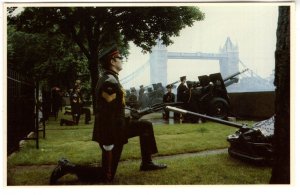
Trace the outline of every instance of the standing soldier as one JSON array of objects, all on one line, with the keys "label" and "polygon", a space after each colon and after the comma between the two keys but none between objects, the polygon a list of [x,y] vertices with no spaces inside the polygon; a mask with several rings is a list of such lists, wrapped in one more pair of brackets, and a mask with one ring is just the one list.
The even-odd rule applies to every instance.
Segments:
[{"label": "standing soldier", "polygon": [[77,79],[74,84],[74,88],[79,88],[81,91],[81,80]]},{"label": "standing soldier", "polygon": [[143,95],[145,90],[144,91],[144,86],[142,85],[140,86],[139,95],[139,101],[141,99]]},{"label": "standing soldier", "polygon": [[139,90],[139,94],[138,99],[139,108],[144,108],[142,107],[143,103],[142,100],[143,102],[144,91],[144,87],[145,86],[141,85]]},{"label": "standing soldier", "polygon": [[[173,85],[171,84],[166,86],[167,90],[167,92],[168,93],[164,94],[163,99],[163,103],[168,103],[175,102],[175,96],[173,92],[172,94],[172,91]],[[163,118],[166,120],[170,119],[169,118],[169,111],[165,109],[164,111]]]},{"label": "standing soldier", "polygon": [[132,87],[131,90],[130,95],[128,99],[129,103],[128,106],[130,106],[132,108],[138,109],[139,106],[137,94],[135,87]]},{"label": "standing soldier", "polygon": [[[186,85],[186,76],[182,76],[181,78],[180,76],[180,80],[181,82],[177,89],[177,102],[184,102],[183,108],[185,109],[189,98],[189,90],[187,86]],[[177,113],[175,119],[178,120],[180,119],[180,117]]]},{"label": "standing soldier", "polygon": [[149,99],[147,94],[145,92],[145,88],[142,84],[140,87],[139,94],[139,109],[143,109],[147,107],[149,103]]},{"label": "standing soldier", "polygon": [[188,100],[189,96],[189,90],[187,86],[186,85],[186,76],[182,76],[181,78],[180,76],[180,80],[181,82],[177,89],[177,102],[185,102],[185,104]]},{"label": "standing soldier", "polygon": [[78,125],[80,118],[80,116],[82,112],[82,97],[81,95],[79,86],[75,86],[75,87],[72,94],[71,95],[70,100],[71,98],[71,110],[74,124]]}]

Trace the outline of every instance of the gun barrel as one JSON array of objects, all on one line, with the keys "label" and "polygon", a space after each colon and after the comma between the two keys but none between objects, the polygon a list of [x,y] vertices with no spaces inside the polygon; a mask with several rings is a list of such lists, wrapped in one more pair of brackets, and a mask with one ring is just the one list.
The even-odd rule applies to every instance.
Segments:
[{"label": "gun barrel", "polygon": [[242,124],[235,123],[228,121],[217,118],[212,117],[189,111],[170,106],[166,106],[166,109],[170,111],[172,111],[178,113],[184,114],[188,114],[196,116],[207,119],[208,120],[222,124],[230,126],[239,128],[243,128],[245,126]]},{"label": "gun barrel", "polygon": [[181,81],[176,81],[172,83],[170,84],[173,85],[180,82]]},{"label": "gun barrel", "polygon": [[174,82],[173,82],[169,84],[166,85],[168,86],[169,85],[173,85],[174,88],[174,85],[180,82],[181,81],[176,81]]},{"label": "gun barrel", "polygon": [[238,82],[240,80],[237,78],[233,78],[224,82],[225,87],[227,87],[233,84]]},{"label": "gun barrel", "polygon": [[235,73],[223,79],[224,83],[225,82],[229,80],[232,79],[236,76],[243,73],[249,69],[244,69],[243,71]]},{"label": "gun barrel", "polygon": [[169,103],[161,103],[152,105],[143,109],[139,110],[133,108],[127,107],[125,107],[125,109],[130,110],[134,118],[138,119],[145,115],[158,111],[163,109],[167,106],[180,106],[184,105],[184,102],[171,102]]}]

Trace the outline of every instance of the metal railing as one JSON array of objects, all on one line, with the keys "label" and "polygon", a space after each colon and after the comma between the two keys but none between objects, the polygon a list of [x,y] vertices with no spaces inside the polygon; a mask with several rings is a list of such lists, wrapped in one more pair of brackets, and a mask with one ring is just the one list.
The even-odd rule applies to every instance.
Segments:
[{"label": "metal railing", "polygon": [[[38,117],[39,109],[38,98],[39,96],[38,83],[34,83],[33,79],[28,78],[15,71],[8,69],[7,76],[7,153],[8,155],[15,151],[19,149],[19,144],[21,140],[36,140],[36,148],[39,148],[39,131],[43,131],[43,139],[45,136],[45,121]],[[27,136],[32,132],[35,134],[32,136]]]}]

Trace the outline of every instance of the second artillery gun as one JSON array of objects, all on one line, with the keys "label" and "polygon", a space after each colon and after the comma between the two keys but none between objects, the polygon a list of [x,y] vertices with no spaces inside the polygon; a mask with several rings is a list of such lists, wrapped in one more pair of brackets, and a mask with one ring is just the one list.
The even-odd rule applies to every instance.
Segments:
[{"label": "second artillery gun", "polygon": [[218,123],[229,126],[239,128],[236,132],[228,136],[227,140],[230,144],[228,151],[230,156],[256,164],[271,165],[273,161],[273,148],[272,141],[274,133],[274,123],[275,121],[274,116],[266,120],[255,123],[251,127],[246,124],[241,124],[217,118],[202,114],[197,113],[179,108],[176,108],[181,104],[174,102],[176,103],[169,103],[161,104],[151,107],[140,110],[132,110],[131,115],[132,118],[137,120],[143,116],[157,111],[162,109],[166,109],[173,112],[183,114],[201,118],[210,121]]},{"label": "second artillery gun", "polygon": [[266,120],[262,121],[256,123],[250,127],[245,124],[241,124],[228,121],[189,111],[170,106],[166,106],[167,110],[179,113],[186,115],[191,115],[195,116],[218,123],[233,127],[239,128],[235,133],[228,136],[227,140],[230,144],[228,151],[230,156],[256,164],[271,165],[273,161],[273,148],[272,141],[274,133],[274,123],[275,121],[274,116]]}]

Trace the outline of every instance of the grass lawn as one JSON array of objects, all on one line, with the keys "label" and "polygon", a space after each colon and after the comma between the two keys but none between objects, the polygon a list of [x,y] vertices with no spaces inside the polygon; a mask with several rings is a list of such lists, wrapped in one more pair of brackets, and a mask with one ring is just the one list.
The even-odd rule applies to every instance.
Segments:
[{"label": "grass lawn", "polygon": [[[114,184],[127,185],[162,185],[193,184],[201,185],[204,184],[268,184],[271,174],[271,167],[259,167],[244,163],[238,160],[231,158],[227,153],[202,156],[194,156],[184,157],[178,156],[155,160],[155,157],[197,152],[216,149],[227,148],[229,144],[226,140],[226,137],[238,129],[210,122],[201,124],[176,124],[170,125],[164,124],[154,125],[154,129],[159,152],[154,158],[155,161],[166,163],[168,164],[168,168],[164,170],[148,172],[139,172],[140,158],[140,150],[138,138],[132,138],[124,148]],[[55,122],[52,118],[47,122],[46,131],[46,139],[40,138],[40,149],[35,149],[35,141],[26,141],[19,151],[7,158],[7,185],[48,185],[50,175],[57,162],[60,157],[65,157],[74,163],[87,164],[99,164],[101,160],[98,143],[91,141],[93,122],[89,125],[84,125],[83,118],[79,126],[59,126],[59,120]],[[85,185],[88,183],[81,183],[76,180],[75,176],[67,175],[60,180],[60,184],[67,185]],[[60,116],[66,118],[70,118],[70,116]],[[247,121],[248,125],[253,122]]]}]

